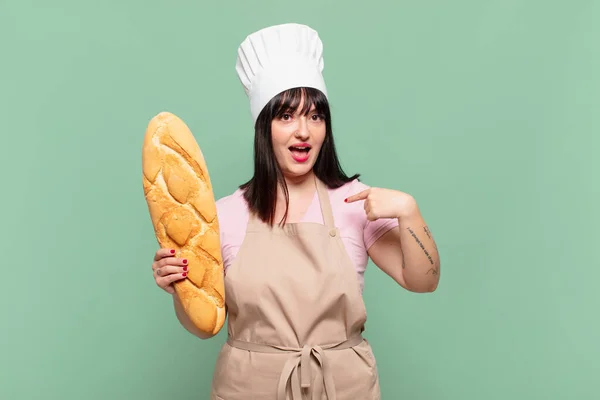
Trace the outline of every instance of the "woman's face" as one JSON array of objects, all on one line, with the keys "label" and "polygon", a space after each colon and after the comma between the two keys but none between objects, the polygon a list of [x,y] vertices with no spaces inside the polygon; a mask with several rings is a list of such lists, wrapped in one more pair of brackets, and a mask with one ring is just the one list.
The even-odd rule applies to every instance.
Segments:
[{"label": "woman's face", "polygon": [[[326,124],[322,115],[318,114],[313,106],[307,115],[301,115],[298,111],[286,113],[280,117],[273,120],[271,125],[273,149],[278,164],[286,178],[298,178],[310,173],[317,159],[326,134]],[[297,109],[302,110],[302,102]]]}]

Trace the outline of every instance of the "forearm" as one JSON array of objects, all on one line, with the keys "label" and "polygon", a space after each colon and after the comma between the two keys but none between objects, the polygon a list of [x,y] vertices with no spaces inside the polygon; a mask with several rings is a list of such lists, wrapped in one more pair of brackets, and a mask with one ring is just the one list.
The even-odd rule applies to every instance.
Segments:
[{"label": "forearm", "polygon": [[174,305],[175,312],[178,319],[181,324],[187,331],[201,339],[208,339],[214,336],[213,335],[205,333],[199,330],[192,322],[185,312],[184,308],[179,299],[178,295],[175,292],[172,296]]},{"label": "forearm", "polygon": [[440,274],[440,259],[436,245],[432,235],[419,211],[415,210],[411,215],[399,218],[399,225],[401,237],[401,248],[403,255],[403,276],[408,286],[413,290],[419,292],[427,292],[435,290],[439,282]]}]

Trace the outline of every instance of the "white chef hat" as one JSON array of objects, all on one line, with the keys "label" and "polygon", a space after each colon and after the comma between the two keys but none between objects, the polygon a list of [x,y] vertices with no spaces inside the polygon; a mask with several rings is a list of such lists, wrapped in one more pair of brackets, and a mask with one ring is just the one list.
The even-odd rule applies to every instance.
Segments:
[{"label": "white chef hat", "polygon": [[254,122],[266,104],[276,95],[287,89],[298,87],[309,87],[318,89],[327,97],[326,87],[322,74],[324,66],[323,55],[323,46],[317,32],[308,26],[294,23],[289,23],[267,27],[247,36],[238,49],[238,56],[236,64],[236,70],[239,78],[250,101],[251,114]]}]

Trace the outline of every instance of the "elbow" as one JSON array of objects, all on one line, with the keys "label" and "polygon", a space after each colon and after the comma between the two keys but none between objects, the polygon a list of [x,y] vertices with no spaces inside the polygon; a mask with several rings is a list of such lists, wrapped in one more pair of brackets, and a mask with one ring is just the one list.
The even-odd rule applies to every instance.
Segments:
[{"label": "elbow", "polygon": [[438,287],[440,278],[440,264],[438,261],[432,269],[430,269],[427,275],[430,278],[423,283],[424,288],[423,293],[432,293],[436,291]]},{"label": "elbow", "polygon": [[206,340],[210,339],[214,337],[219,333],[217,332],[205,332],[190,324],[191,325],[184,324],[182,323],[183,326],[185,330],[194,336],[202,340]]},{"label": "elbow", "polygon": [[410,291],[416,293],[432,293],[436,291],[438,287],[439,283],[439,275],[429,276],[424,280],[422,276],[416,279],[405,279],[405,288]]},{"label": "elbow", "polygon": [[212,338],[216,336],[216,334],[200,332],[199,332],[194,335],[196,336],[202,340],[207,340]]},{"label": "elbow", "polygon": [[436,280],[433,284],[429,285],[430,286],[426,289],[425,293],[432,293],[436,291],[438,286],[439,280]]},{"label": "elbow", "polygon": [[408,290],[414,293],[433,293],[437,288],[437,282],[436,284],[430,285],[423,285],[411,287],[409,285]]},{"label": "elbow", "polygon": [[432,282],[428,282],[428,283],[425,288],[425,293],[432,293],[436,291],[438,287],[439,283],[439,273]]}]

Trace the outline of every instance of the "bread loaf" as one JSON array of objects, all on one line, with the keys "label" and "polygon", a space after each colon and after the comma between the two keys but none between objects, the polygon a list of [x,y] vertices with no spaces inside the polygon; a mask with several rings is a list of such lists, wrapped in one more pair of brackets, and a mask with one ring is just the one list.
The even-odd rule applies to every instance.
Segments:
[{"label": "bread loaf", "polygon": [[147,203],[155,234],[161,248],[175,248],[177,257],[188,259],[188,278],[178,281],[173,285],[186,313],[197,328],[203,332],[213,334],[218,333],[224,324],[226,314],[222,255],[220,245],[219,227],[214,196],[205,160],[200,148],[188,127],[181,119],[171,113],[162,112],[151,119],[145,134],[142,153],[144,195]]}]

